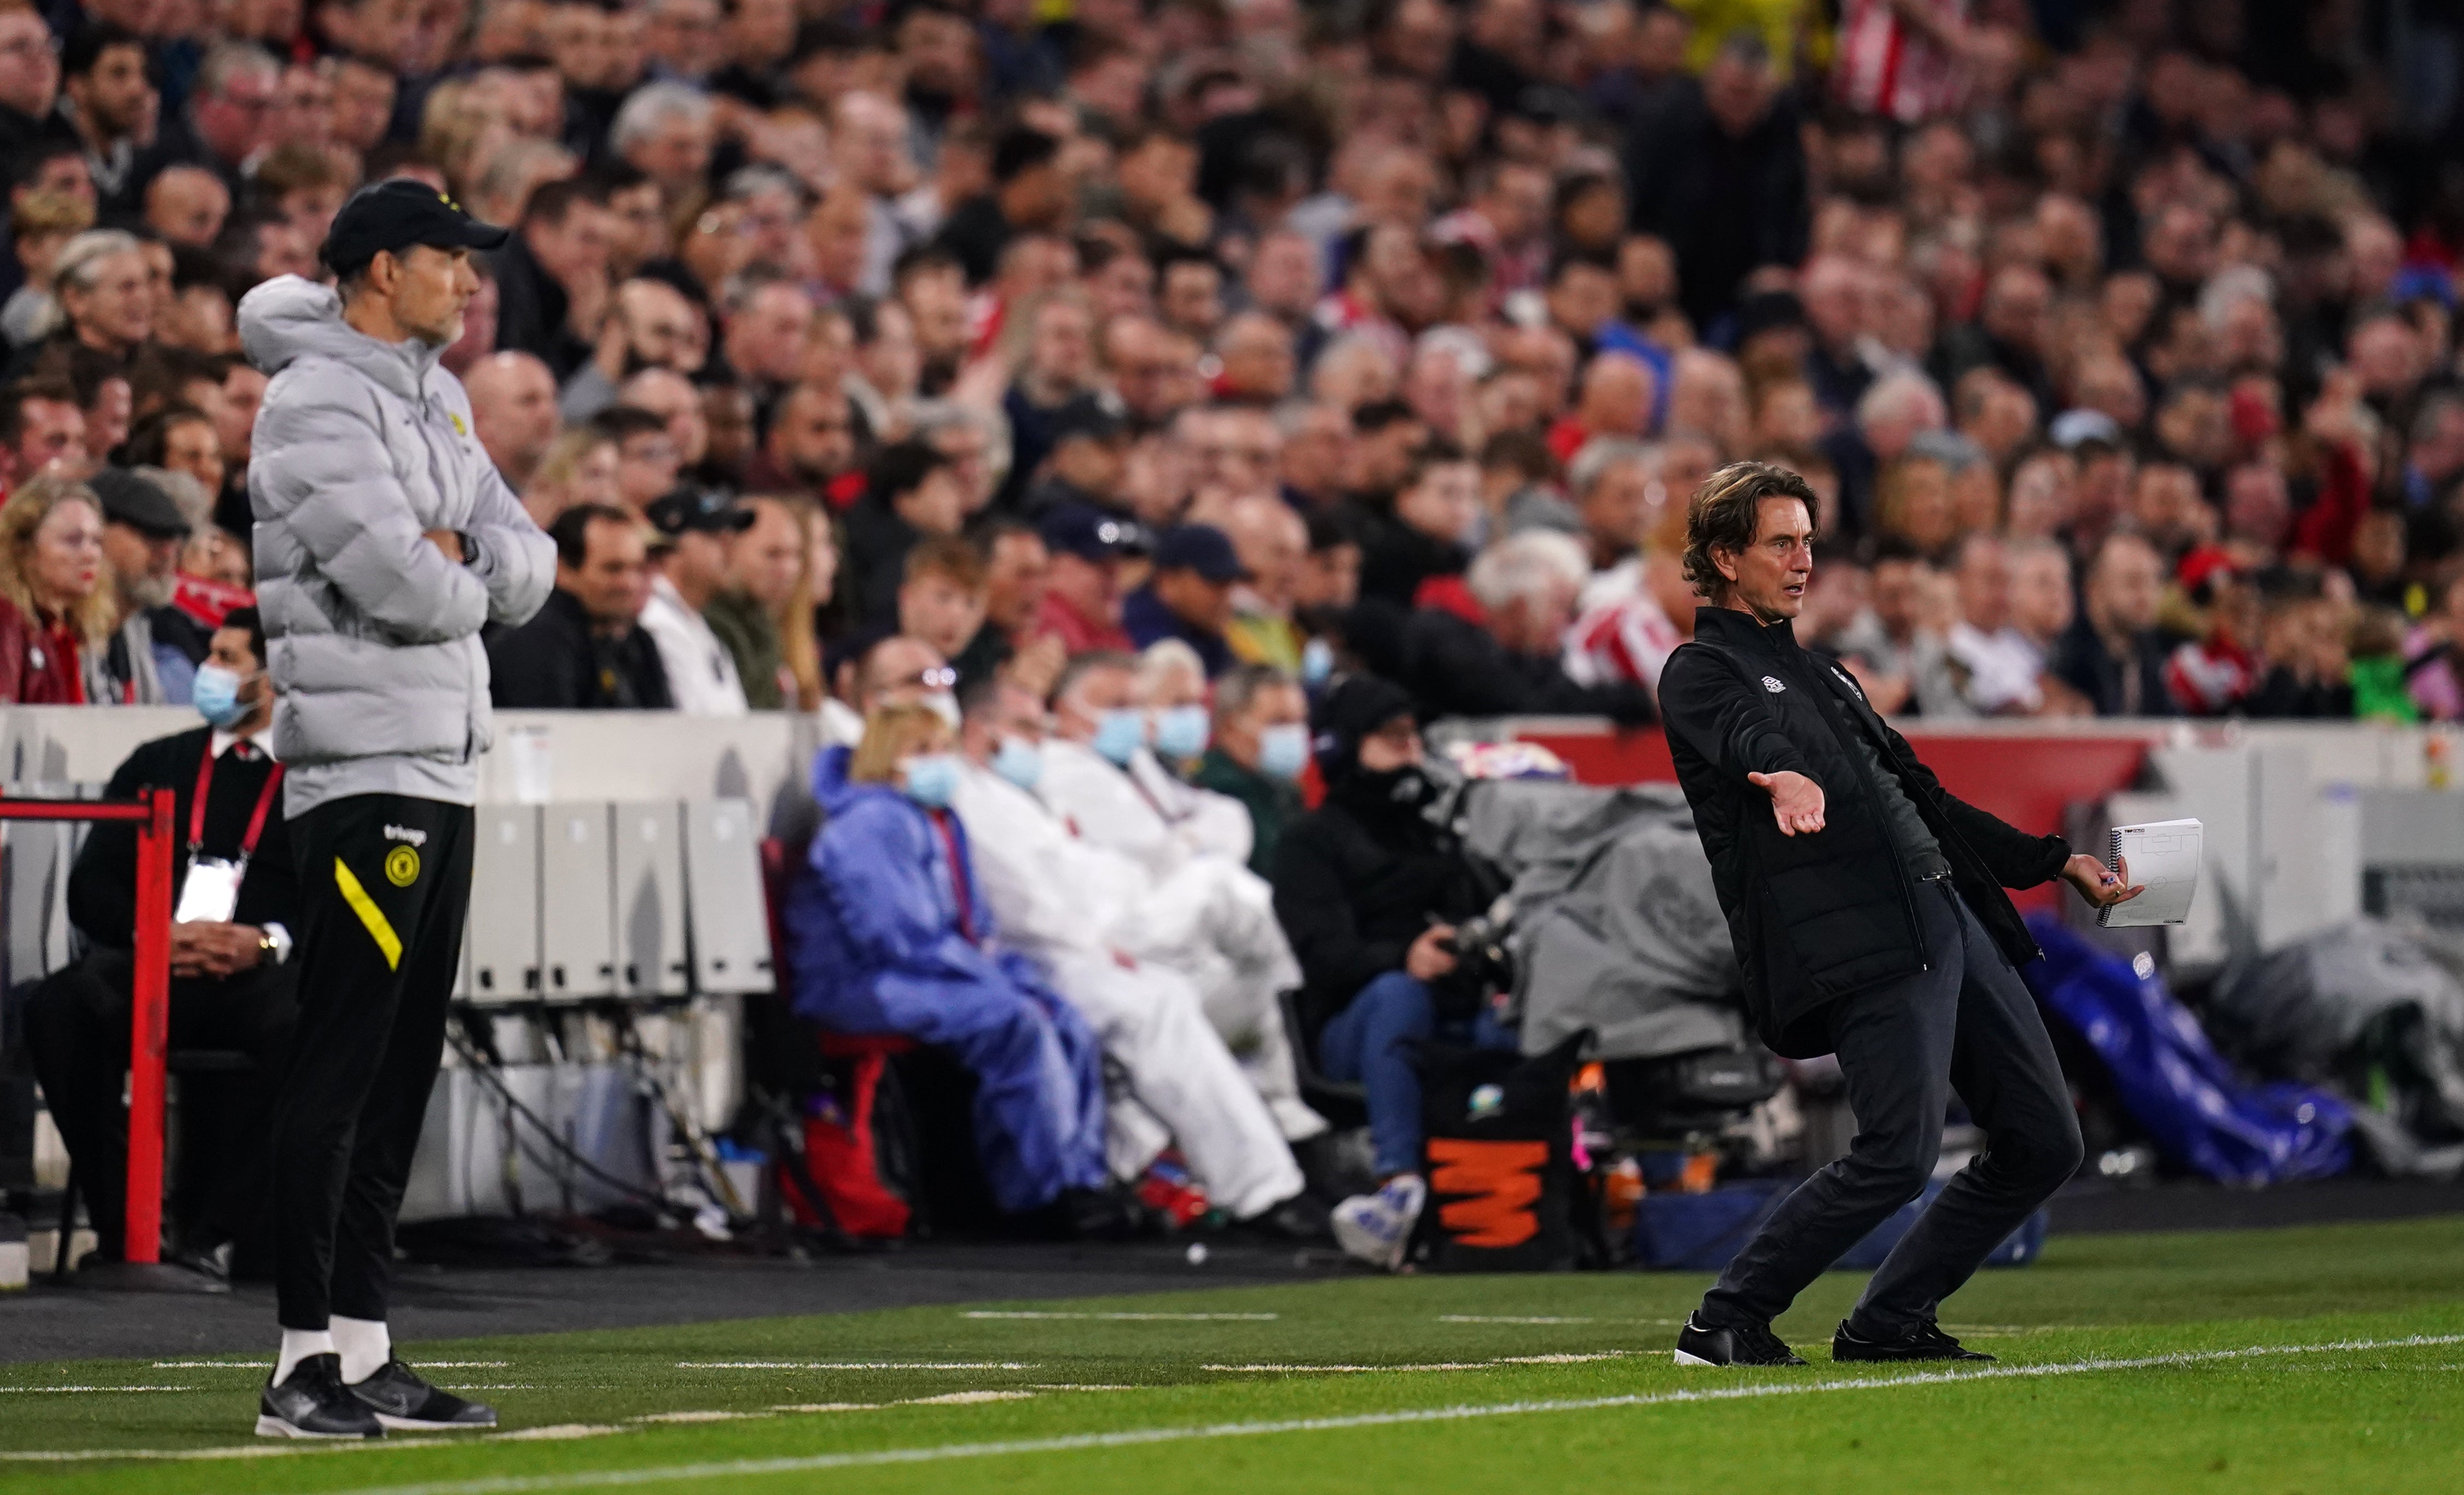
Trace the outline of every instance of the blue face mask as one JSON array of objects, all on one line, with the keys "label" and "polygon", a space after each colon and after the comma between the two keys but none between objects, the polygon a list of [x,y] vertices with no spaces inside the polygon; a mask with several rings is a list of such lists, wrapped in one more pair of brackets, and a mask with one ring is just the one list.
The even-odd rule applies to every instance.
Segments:
[{"label": "blue face mask", "polygon": [[947,808],[953,799],[959,780],[958,760],[953,754],[939,753],[914,756],[907,760],[902,771],[902,785],[909,798],[920,805],[932,809]]},{"label": "blue face mask", "polygon": [[1297,780],[1308,764],[1310,742],[1309,729],[1301,722],[1266,726],[1260,734],[1259,768],[1265,775],[1287,781]]},{"label": "blue face mask", "polygon": [[1197,758],[1205,752],[1211,738],[1211,723],[1206,708],[1195,704],[1167,709],[1155,716],[1154,743],[1158,755],[1167,758],[1185,759]]},{"label": "blue face mask", "polygon": [[204,718],[214,728],[230,728],[243,719],[250,710],[239,698],[243,678],[235,671],[221,665],[206,664],[196,670],[192,685],[192,703]]},{"label": "blue face mask", "polygon": [[1014,737],[1003,737],[991,765],[994,772],[1022,790],[1032,793],[1040,780],[1044,760],[1040,745]]},{"label": "blue face mask", "polygon": [[1091,745],[1100,756],[1119,766],[1127,766],[1146,739],[1146,719],[1144,714],[1133,709],[1119,709],[1105,712],[1101,715]]},{"label": "blue face mask", "polygon": [[1311,638],[1306,642],[1301,654],[1301,674],[1304,685],[1312,690],[1322,686],[1333,671],[1334,654],[1331,646],[1324,638]]}]

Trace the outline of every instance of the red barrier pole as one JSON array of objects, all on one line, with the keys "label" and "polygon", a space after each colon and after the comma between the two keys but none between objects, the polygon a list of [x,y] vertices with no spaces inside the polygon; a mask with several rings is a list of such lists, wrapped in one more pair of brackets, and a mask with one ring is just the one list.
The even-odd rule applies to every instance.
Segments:
[{"label": "red barrier pole", "polygon": [[172,924],[173,819],[175,794],[168,788],[143,791],[151,803],[151,817],[138,824],[130,1092],[124,1259],[132,1264],[159,1263],[164,1156],[170,936]]}]

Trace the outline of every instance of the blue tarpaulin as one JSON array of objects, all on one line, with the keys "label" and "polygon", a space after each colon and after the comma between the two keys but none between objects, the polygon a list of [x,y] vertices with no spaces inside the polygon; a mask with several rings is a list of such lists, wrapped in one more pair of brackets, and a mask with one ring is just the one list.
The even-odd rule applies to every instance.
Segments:
[{"label": "blue tarpaulin", "polygon": [[2172,997],[2157,975],[2140,976],[2129,959],[2104,953],[2052,917],[2037,913],[2028,922],[2046,957],[2021,973],[2041,1000],[2081,1034],[2107,1065],[2123,1102],[2167,1158],[2227,1184],[2258,1185],[2339,1175],[2349,1167],[2352,1117],[2346,1103],[2324,1091],[2294,1083],[2245,1083],[2216,1051],[2195,1018]]}]

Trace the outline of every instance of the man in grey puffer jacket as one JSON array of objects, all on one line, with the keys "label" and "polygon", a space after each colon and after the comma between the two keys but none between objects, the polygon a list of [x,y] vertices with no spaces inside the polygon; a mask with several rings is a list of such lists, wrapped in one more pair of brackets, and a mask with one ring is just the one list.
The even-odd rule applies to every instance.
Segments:
[{"label": "man in grey puffer jacket", "polygon": [[294,1057],[275,1109],[272,1183],[281,1352],[262,1397],[256,1431],[270,1437],[381,1437],[384,1430],[493,1427],[494,1411],[429,1386],[392,1354],[385,1320],[394,1224],[437,1068],[469,897],[477,758],[489,743],[489,671],[480,627],[526,621],[549,596],[556,556],[476,441],[464,387],[437,363],[478,283],[469,256],[506,238],[425,185],[398,179],[362,189],[338,214],[322,253],[341,291],[287,275],[258,286],[242,300],[237,317],[247,357],[271,378],[254,428],[250,480],[258,594],[279,701],[274,730],[306,914],[297,940],[299,1019]]}]

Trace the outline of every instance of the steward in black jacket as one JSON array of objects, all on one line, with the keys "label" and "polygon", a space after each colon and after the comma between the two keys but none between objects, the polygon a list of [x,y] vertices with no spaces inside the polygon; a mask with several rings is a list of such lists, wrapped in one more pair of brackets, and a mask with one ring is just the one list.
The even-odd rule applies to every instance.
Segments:
[{"label": "steward in black jacket", "polygon": [[1792,1057],[1835,1052],[1859,1130],[1850,1150],[1792,1192],[1728,1265],[1679,1336],[1677,1362],[1700,1366],[1803,1364],[1769,1328],[1808,1284],[1925,1187],[1939,1158],[1945,1114],[1954,1088],[1985,1134],[1985,1150],[1953,1176],[1891,1252],[1833,1340],[1835,1360],[1978,1360],[1936,1325],[1939,1305],[2077,1169],[2083,1153],[2067,1088],[2036,1006],[2015,969],[2039,954],[2002,890],[2064,876],[2094,905],[2119,903],[2132,892],[2092,857],[2071,855],[2059,837],[2030,837],[1951,796],[1871,708],[1847,671],[1797,647],[1791,628],[1813,571],[1813,495],[1799,475],[1749,461],[1715,473],[1689,500],[1685,574],[1703,597],[1693,640],[1671,654],[1660,689],[1672,754],[1706,852],[1764,1040]]}]

